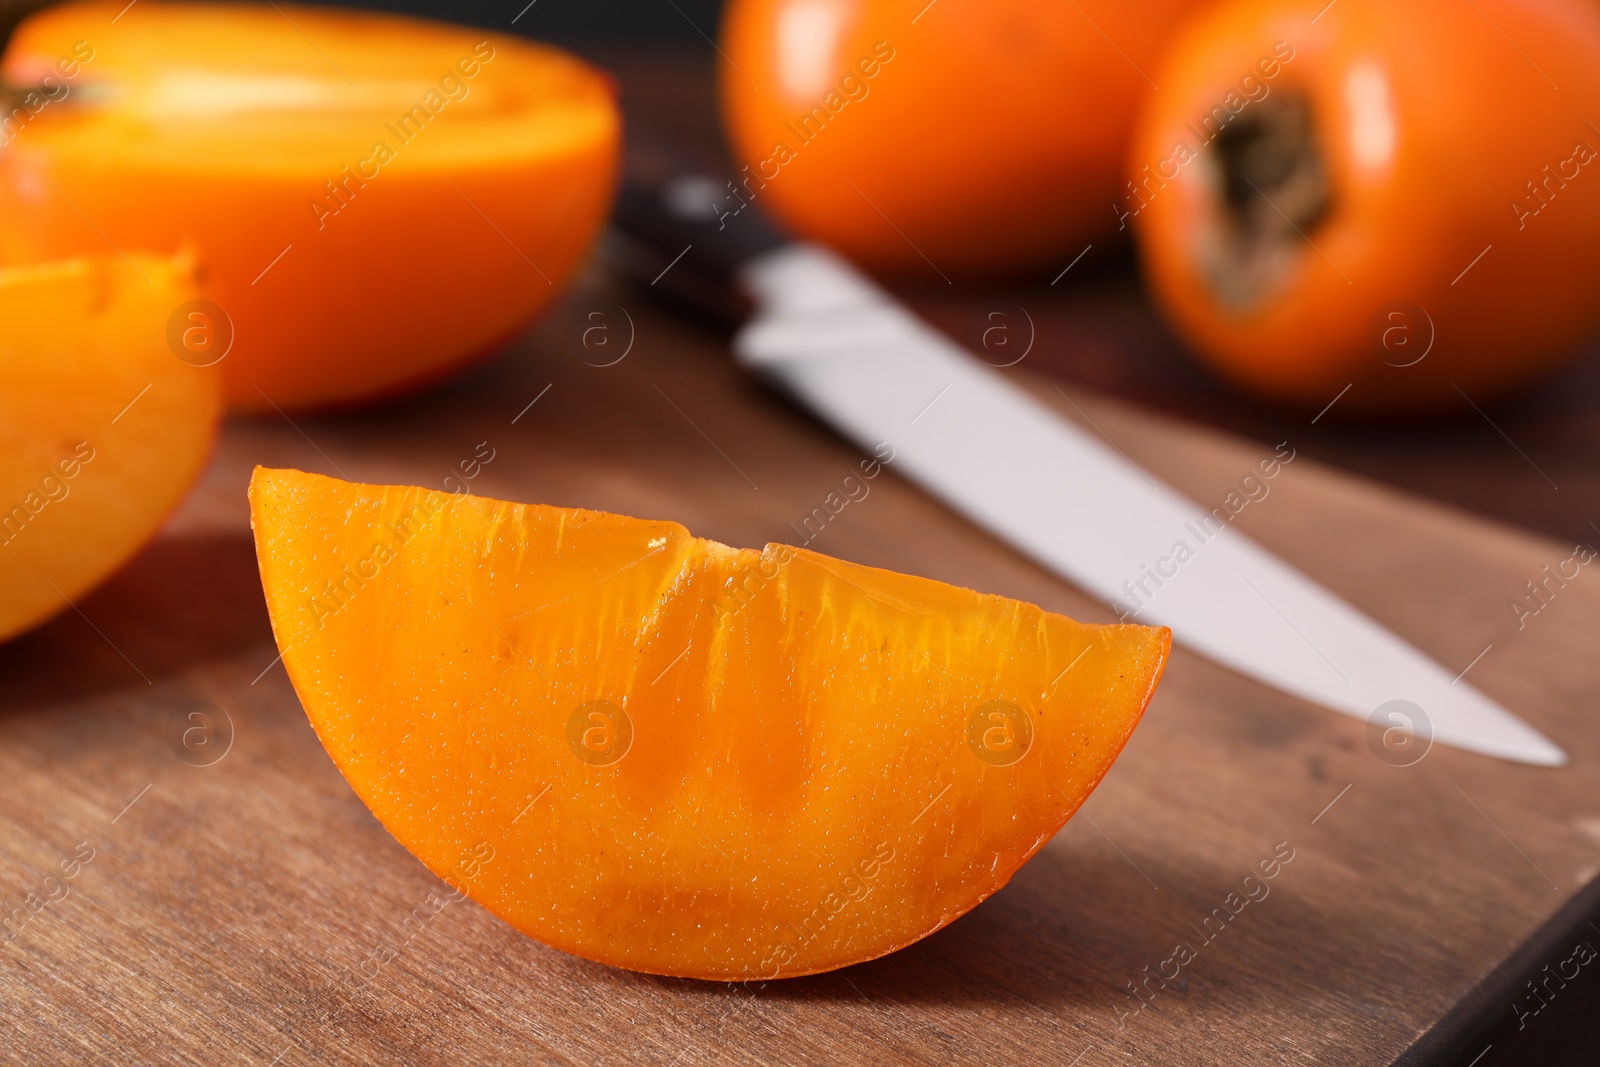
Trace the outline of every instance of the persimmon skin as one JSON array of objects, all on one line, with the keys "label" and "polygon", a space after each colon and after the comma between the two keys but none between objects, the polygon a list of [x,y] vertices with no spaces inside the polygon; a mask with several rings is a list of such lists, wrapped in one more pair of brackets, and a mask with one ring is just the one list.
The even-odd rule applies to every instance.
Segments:
[{"label": "persimmon skin", "polygon": [[[1105,774],[1142,715],[1171,648],[1165,628],[1084,625],[1021,603],[772,544],[760,552],[693,538],[679,524],[395,486],[362,486],[299,471],[256,469],[249,496],[266,603],[285,666],[317,734],[350,786],[395,837],[434,872],[527,935],[570,953],[636,971],[729,981],[801,976],[875,958],[934,932],[992,894],[1065,823]],[[991,722],[995,700],[1027,712],[1027,721]],[[590,759],[591,726],[603,743]]]},{"label": "persimmon skin", "polygon": [[[1461,410],[1519,386],[1572,356],[1600,319],[1600,157],[1578,165],[1573,156],[1600,153],[1600,31],[1600,7],[1568,0],[1479,0],[1476,12],[1442,0],[1341,0],[1312,23],[1323,2],[1231,0],[1201,14],[1175,38],[1139,123],[1127,170],[1136,179],[1184,143],[1199,152],[1174,178],[1127,200],[1148,284],[1168,320],[1205,363],[1249,392],[1309,411],[1321,410],[1340,394],[1339,411],[1366,415]],[[1207,275],[1203,248],[1217,231],[1219,174],[1216,155],[1192,129],[1281,40],[1295,52],[1271,84],[1272,96],[1296,95],[1307,103],[1327,180],[1329,208],[1319,222],[1306,228],[1286,271],[1247,302],[1225,300]],[[1528,186],[1564,164],[1572,168],[1537,200]]]},{"label": "persimmon skin", "polygon": [[[1089,242],[1105,241],[1117,227],[1111,203],[1117,195],[1132,117],[1168,33],[1197,0],[1079,0],[1075,5],[1016,0],[800,0],[732,0],[725,8],[718,73],[725,130],[738,164],[740,191],[799,236],[830,245],[870,269],[938,282],[940,277],[1064,265]],[[795,133],[803,116],[830,98],[846,101],[807,143]],[[794,157],[777,167],[771,161],[781,143]]]},{"label": "persimmon skin", "polygon": [[[580,263],[610,208],[618,156],[620,123],[611,84],[601,73],[555,49],[483,31],[394,16],[287,5],[166,4],[144,0],[116,18],[121,3],[64,4],[33,16],[18,29],[6,52],[3,71],[9,84],[36,85],[47,73],[69,90],[12,135],[0,163],[0,254],[15,262],[117,248],[193,249],[205,271],[208,293],[233,319],[236,345],[221,366],[228,407],[242,412],[345,407],[411,391],[480,358],[548,305]],[[67,79],[58,64],[84,41],[93,54]],[[428,120],[397,132],[396,121],[420,103]],[[385,162],[373,152],[380,141],[393,155]],[[215,113],[195,104],[219,100]]]}]

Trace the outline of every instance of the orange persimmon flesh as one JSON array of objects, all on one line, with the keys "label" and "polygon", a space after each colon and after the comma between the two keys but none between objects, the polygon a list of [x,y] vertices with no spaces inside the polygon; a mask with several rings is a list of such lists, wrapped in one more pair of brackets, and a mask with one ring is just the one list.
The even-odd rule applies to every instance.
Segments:
[{"label": "orange persimmon flesh", "polygon": [[580,956],[640,971],[726,981],[818,973],[885,954],[941,928],[999,889],[1084,801],[1128,739],[1156,685],[1171,643],[1165,628],[1085,625],[1026,604],[774,544],[759,552],[695,538],[678,524],[257,468],[250,487],[252,521],[271,623],[289,675],[322,742],[354,790],[398,840],[436,873],[532,938]]},{"label": "orange persimmon flesh", "polygon": [[620,127],[613,89],[603,74],[559,50],[480,30],[388,15],[283,4],[112,2],[54,5],[23,22],[9,43],[0,72],[8,86],[33,90],[38,109],[7,117],[0,169],[0,252],[7,261],[34,261],[114,248],[196,249],[209,295],[231,318],[237,339],[222,367],[228,406],[261,411],[349,404],[414,388],[490,351],[557,295],[597,233],[610,204]]},{"label": "orange persimmon flesh", "polygon": [[[216,372],[178,359],[168,344],[169,322],[194,295],[193,265],[187,260],[134,255],[126,261],[114,256],[0,270],[0,639],[10,637],[69,607],[139,549],[199,475],[214,438],[221,404]],[[185,329],[205,329],[204,323],[184,318]]]}]

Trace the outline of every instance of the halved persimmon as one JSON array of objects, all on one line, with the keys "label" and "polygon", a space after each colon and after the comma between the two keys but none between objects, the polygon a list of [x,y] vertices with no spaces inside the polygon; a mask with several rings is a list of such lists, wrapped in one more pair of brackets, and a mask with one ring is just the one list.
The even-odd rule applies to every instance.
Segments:
[{"label": "halved persimmon", "polygon": [[191,261],[134,255],[127,260],[114,256],[0,270],[0,640],[9,637],[63,610],[111,573],[149,539],[199,474],[215,436],[221,397],[208,346],[214,342],[205,302],[196,301]]},{"label": "halved persimmon", "polygon": [[763,979],[822,971],[877,957],[935,931],[995,892],[1077,810],[1124,745],[1154,689],[1170,646],[1166,629],[1085,625],[1025,604],[773,544],[758,552],[694,538],[678,524],[400,487],[358,485],[294,471],[257,469],[249,490],[258,556],[275,635],[291,679],[326,749],[357,793],[399,841],[434,871],[523,932],[551,946],[619,967],[717,980]]},{"label": "halved persimmon", "polygon": [[502,35],[394,16],[283,4],[113,2],[53,6],[21,24],[4,54],[3,81],[32,101],[6,118],[0,173],[0,249],[9,261],[31,261],[116,248],[197,249],[211,298],[230,316],[237,338],[222,368],[228,406],[248,410],[349,404],[424,383],[488,352],[552,299],[583,257],[610,205],[620,130],[614,94],[604,75],[561,51]]}]

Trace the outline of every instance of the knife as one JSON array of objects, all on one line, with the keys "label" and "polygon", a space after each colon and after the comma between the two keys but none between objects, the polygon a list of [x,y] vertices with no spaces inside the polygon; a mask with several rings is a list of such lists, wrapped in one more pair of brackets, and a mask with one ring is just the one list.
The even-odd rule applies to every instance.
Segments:
[{"label": "knife", "polygon": [[1563,765],[1567,755],[1550,740],[1393,633],[1133,464],[1113,446],[1069,422],[924,322],[844,260],[819,245],[787,241],[737,195],[737,189],[698,175],[683,175],[657,188],[625,187],[620,197],[605,255],[628,276],[717,322],[739,323],[732,347],[739,362],[774,383],[836,430],[868,450],[887,442],[897,470],[975,524],[1118,610],[1123,620],[1169,626],[1180,643],[1277,690],[1369,722],[1369,727],[1405,730],[1426,750],[1433,740],[1506,760],[1545,766]]}]

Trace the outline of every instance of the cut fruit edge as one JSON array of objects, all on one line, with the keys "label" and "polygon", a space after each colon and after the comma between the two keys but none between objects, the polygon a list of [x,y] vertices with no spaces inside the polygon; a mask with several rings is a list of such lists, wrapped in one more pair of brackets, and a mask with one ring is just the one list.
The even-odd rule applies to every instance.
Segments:
[{"label": "cut fruit edge", "polygon": [[[220,376],[215,367],[176,356],[171,337],[179,312],[204,307],[194,256],[186,249],[169,256],[132,250],[127,257],[88,255],[0,267],[0,305],[29,294],[32,303],[10,311],[0,375],[7,377],[0,413],[0,438],[34,484],[8,488],[0,517],[0,562],[17,577],[11,600],[0,613],[0,642],[26,632],[75,607],[79,597],[90,594],[156,538],[202,474],[213,451],[222,414]],[[41,486],[46,496],[38,508],[23,506]],[[23,368],[6,368],[19,350],[26,352]],[[27,430],[25,448],[7,436]],[[61,459],[76,440],[75,463]],[[53,312],[65,315],[68,328],[47,317]],[[90,378],[74,382],[65,377],[73,371]],[[11,483],[12,471],[4,471],[0,481]],[[55,359],[35,358],[54,349]]]}]

